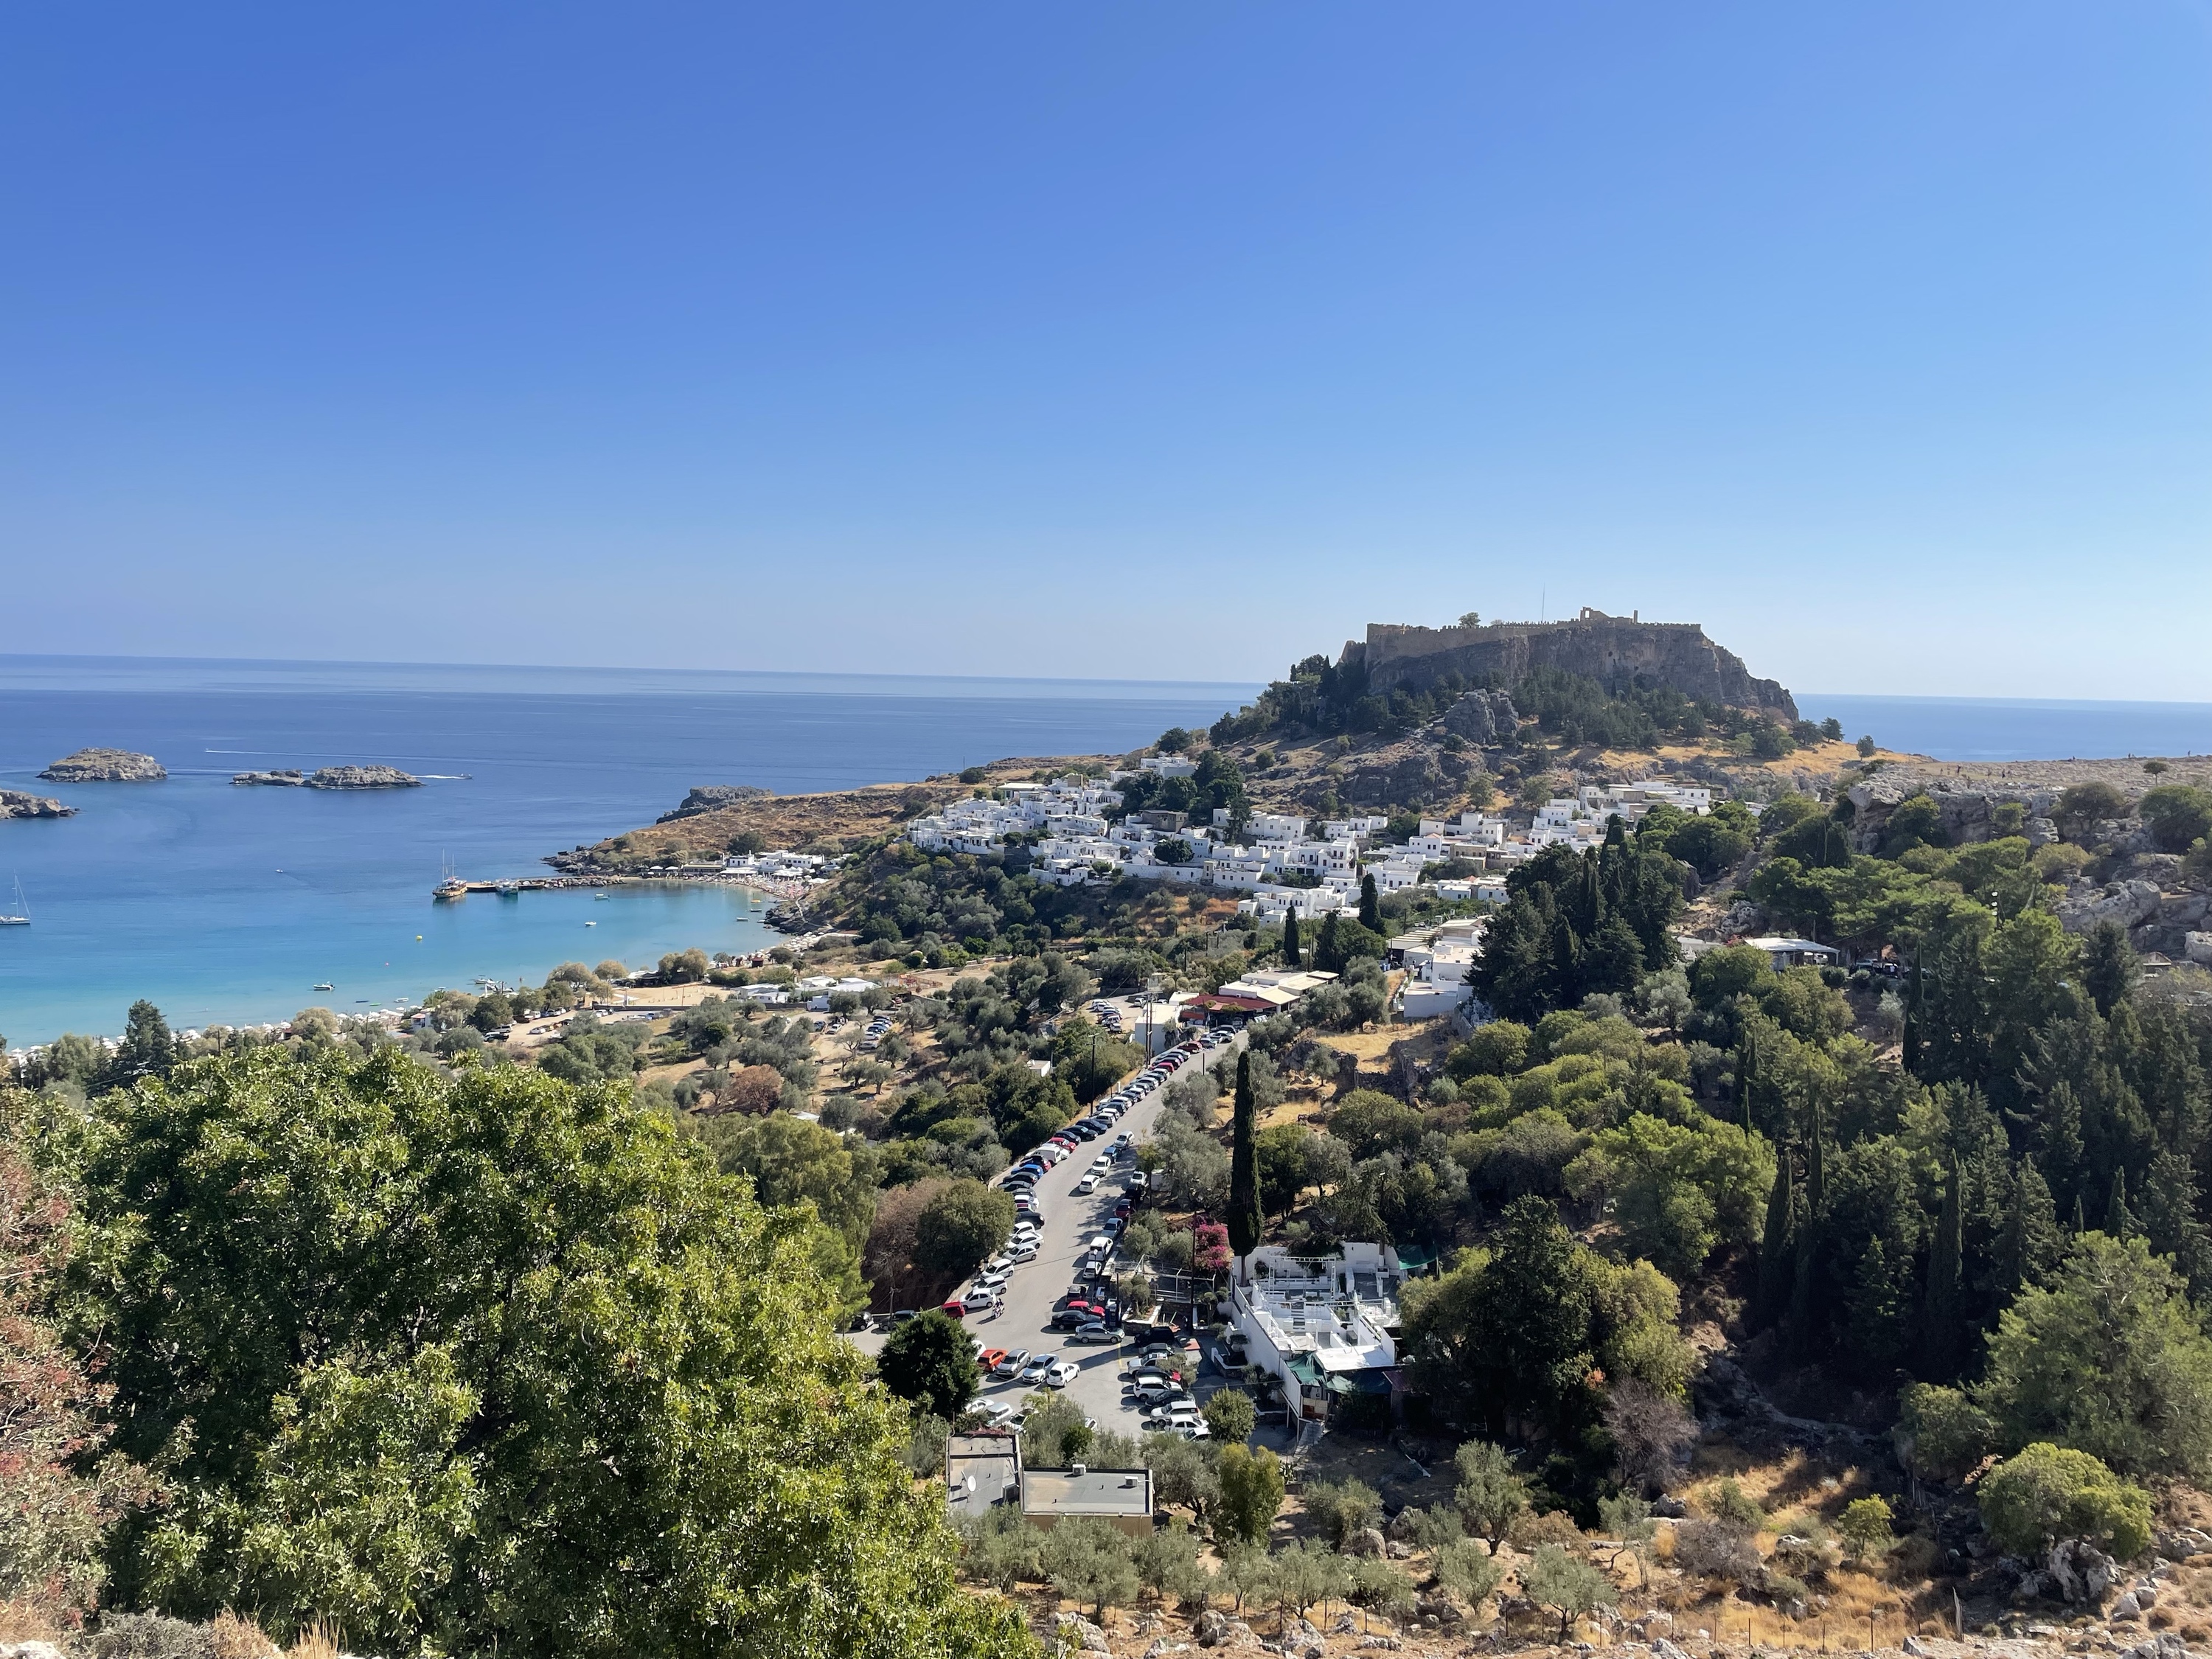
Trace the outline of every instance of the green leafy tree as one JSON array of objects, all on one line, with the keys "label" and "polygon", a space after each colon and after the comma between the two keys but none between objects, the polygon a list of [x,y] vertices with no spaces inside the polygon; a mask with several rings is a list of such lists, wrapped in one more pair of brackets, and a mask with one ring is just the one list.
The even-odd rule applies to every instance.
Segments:
[{"label": "green leafy tree", "polygon": [[2081,1537],[2094,1540],[2122,1561],[2131,1560],[2148,1547],[2153,1531],[2149,1494],[2123,1480],[2098,1459],[2083,1451],[2036,1442],[1984,1476],[1976,1491],[1984,1522],[1991,1537],[2005,1550],[2024,1555],[2039,1555],[2060,1538]]},{"label": "green leafy tree", "polygon": [[[121,1595],[197,1617],[247,1605],[282,1634],[322,1620],[379,1650],[524,1651],[550,1656],[801,1653],[1027,1652],[1029,1641],[1008,1612],[958,1595],[941,1500],[915,1487],[904,1463],[912,1419],[831,1327],[835,1300],[815,1270],[803,1227],[769,1212],[621,1089],[580,1089],[507,1065],[441,1077],[389,1048],[357,1062],[338,1048],[295,1054],[273,1046],[196,1062],[100,1102],[71,1158],[83,1199],[87,1271],[75,1279],[73,1322],[106,1338],[119,1449],[173,1472],[173,1501],[125,1522],[110,1542]],[[742,1641],[725,1614],[749,1608]]]},{"label": "green leafy tree", "polygon": [[1375,1523],[1381,1512],[1381,1498],[1371,1487],[1352,1477],[1341,1481],[1320,1480],[1307,1482],[1301,1494],[1305,1510],[1324,1527],[1332,1547],[1341,1549],[1357,1532]]},{"label": "green leafy tree", "polygon": [[1900,1391],[1898,1441],[1904,1461],[1919,1477],[1949,1481],[1960,1480],[1977,1466],[1996,1443],[1998,1432],[1996,1422],[1959,1389],[1928,1383],[1911,1383]]},{"label": "green leafy tree", "polygon": [[1233,1444],[1222,1447],[1215,1465],[1220,1494],[1219,1523],[1232,1536],[1253,1544],[1263,1543],[1285,1498],[1285,1482],[1279,1462],[1270,1449]]},{"label": "green leafy tree", "polygon": [[1220,1444],[1241,1444],[1249,1440],[1256,1423],[1256,1410],[1249,1396],[1236,1388],[1224,1388],[1213,1394],[1200,1410],[1214,1440]]},{"label": "green leafy tree", "polygon": [[1513,1469],[1505,1452],[1493,1443],[1478,1440],[1463,1443],[1455,1455],[1455,1466],[1459,1478],[1454,1497],[1455,1509],[1470,1534],[1484,1541],[1492,1556],[1528,1505],[1526,1483]]},{"label": "green leafy tree", "polygon": [[1853,1559],[1860,1561],[1879,1559],[1893,1547],[1893,1514],[1887,1502],[1877,1494],[1856,1499],[1846,1506],[1838,1526]]},{"label": "green leafy tree", "polygon": [[1559,1613],[1559,1642],[1567,1642],[1576,1619],[1618,1604],[1618,1594],[1609,1577],[1596,1567],[1572,1555],[1558,1544],[1540,1544],[1522,1573],[1522,1589],[1533,1602]]},{"label": "green leafy tree", "polygon": [[878,1366],[885,1387],[896,1395],[948,1422],[959,1417],[977,1392],[981,1380],[971,1345],[960,1322],[933,1308],[903,1323],[885,1342]]},{"label": "green leafy tree", "polygon": [[2061,793],[2054,811],[2060,828],[2076,840],[2093,830],[2099,822],[2120,818],[2128,813],[2128,799],[2112,786],[2099,781],[2070,787]]},{"label": "green leafy tree", "polygon": [[2212,835],[2212,789],[2171,783],[2150,789],[2137,804],[2137,810],[2161,851],[2185,854],[2195,842]]},{"label": "green leafy tree", "polygon": [[1432,1567],[1438,1583],[1474,1613],[1497,1589],[1504,1574],[1504,1564],[1495,1559],[1493,1545],[1487,1553],[1471,1539],[1449,1540],[1437,1547],[1432,1556]]},{"label": "green leafy tree", "polygon": [[1102,1516],[1080,1516],[1060,1519],[1045,1535],[1042,1563],[1055,1589],[1062,1595],[1090,1608],[1094,1618],[1101,1615],[1109,1606],[1124,1606],[1135,1600],[1141,1583],[1129,1540]]},{"label": "green leafy tree", "polygon": [[1233,1112],[1230,1189],[1227,1219],[1231,1248],[1242,1261],[1258,1246],[1263,1236],[1256,1145],[1256,1115],[1252,1074],[1252,1057],[1249,1050],[1239,1054]]},{"label": "green leafy tree", "polygon": [[1133,1553],[1134,1563],[1141,1585],[1163,1600],[1174,1600],[1187,1607],[1204,1604],[1212,1588],[1212,1576],[1201,1563],[1200,1537],[1178,1518],[1174,1523],[1137,1540]]},{"label": "green leafy tree", "polygon": [[956,1278],[970,1272],[1006,1243],[1014,1225],[1015,1209],[1012,1195],[970,1179],[957,1180],[933,1197],[915,1222],[915,1264],[941,1279]]},{"label": "green leafy tree", "polygon": [[133,1002],[127,1013],[125,1032],[117,1048],[107,1078],[112,1085],[123,1086],[143,1078],[166,1076],[176,1061],[177,1044],[158,1006],[143,999]]},{"label": "green leafy tree", "polygon": [[2201,1475],[2212,1467],[2212,1348],[2172,1266],[2152,1255],[2144,1239],[2116,1240],[2094,1231],[2081,1236],[2047,1285],[2032,1287],[2002,1313],[1990,1342],[1986,1374],[1972,1398],[1996,1420],[2005,1443],[2016,1446],[2047,1440],[2077,1448],[2125,1474]]}]

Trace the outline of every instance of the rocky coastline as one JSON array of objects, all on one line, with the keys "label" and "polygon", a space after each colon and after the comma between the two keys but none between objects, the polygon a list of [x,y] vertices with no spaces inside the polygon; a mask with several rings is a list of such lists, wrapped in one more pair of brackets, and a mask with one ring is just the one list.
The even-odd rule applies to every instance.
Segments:
[{"label": "rocky coastline", "polygon": [[69,783],[164,781],[168,775],[165,769],[151,756],[105,747],[88,747],[58,759],[38,775],[43,780]]},{"label": "rocky coastline", "polygon": [[75,815],[77,809],[51,798],[40,797],[28,792],[0,788],[0,820],[16,818],[59,818]]}]

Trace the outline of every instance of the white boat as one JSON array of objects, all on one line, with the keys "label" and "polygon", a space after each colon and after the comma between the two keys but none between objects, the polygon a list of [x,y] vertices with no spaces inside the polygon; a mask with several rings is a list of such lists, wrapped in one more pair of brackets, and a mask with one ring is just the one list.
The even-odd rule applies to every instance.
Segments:
[{"label": "white boat", "polygon": [[328,982],[321,982],[311,986],[311,992],[330,992],[335,989],[334,984]]},{"label": "white boat", "polygon": [[15,909],[13,913],[0,915],[0,926],[29,926],[31,921],[23,896],[19,877],[14,883]]}]

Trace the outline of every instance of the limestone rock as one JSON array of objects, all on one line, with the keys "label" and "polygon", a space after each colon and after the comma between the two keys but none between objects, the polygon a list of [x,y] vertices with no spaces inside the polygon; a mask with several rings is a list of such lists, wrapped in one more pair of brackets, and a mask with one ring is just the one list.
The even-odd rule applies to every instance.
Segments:
[{"label": "limestone rock", "polygon": [[2189,1651],[2182,1638],[2172,1632],[2161,1632],[2149,1639],[2124,1650],[2118,1656],[2118,1659],[2190,1659]]},{"label": "limestone rock", "polygon": [[63,1650],[51,1644],[42,1641],[32,1640],[16,1643],[0,1644],[0,1659],[67,1659]]},{"label": "limestone rock", "polygon": [[2212,1553],[2212,1535],[2194,1528],[2180,1528],[2157,1534],[2155,1547],[2158,1554],[2172,1561],[2185,1561],[2196,1556]]},{"label": "limestone rock", "polygon": [[667,823],[750,801],[771,798],[772,791],[754,786],[698,786],[691,788],[678,807],[658,818],[657,823]]},{"label": "limestone rock", "polygon": [[1468,691],[1444,714],[1441,721],[1446,730],[1480,745],[1491,745],[1504,740],[1516,731],[1520,719],[1509,695],[1503,691]]},{"label": "limestone rock", "polygon": [[1386,1542],[1380,1530],[1373,1527],[1360,1528],[1346,1540],[1343,1553],[1348,1556],[1369,1559],[1381,1559],[1388,1554]]},{"label": "limestone rock", "polygon": [[2057,909],[2062,927],[2070,933],[2084,933],[2106,921],[2116,921],[2124,927],[2133,927],[2159,914],[2162,896],[2156,882],[2131,878],[2081,898],[2062,901]]},{"label": "limestone rock", "polygon": [[[1654,1659],[1690,1659],[1686,1651],[1668,1638],[1659,1637],[1653,1639],[1651,1644]],[[1908,1652],[1913,1651],[1908,1638]]]},{"label": "limestone rock", "polygon": [[1345,799],[1357,804],[1373,805],[1417,805],[1434,797],[1443,777],[1432,755],[1417,750],[1385,763],[1364,765],[1352,771],[1341,787]]},{"label": "limestone rock", "polygon": [[233,775],[232,784],[241,787],[304,787],[307,781],[307,775],[299,769],[275,769],[271,770],[240,772]]},{"label": "limestone rock", "polygon": [[2212,932],[2191,932],[2185,935],[2185,953],[2188,960],[2203,965],[2212,966]]},{"label": "limestone rock", "polygon": [[1099,1626],[1078,1614],[1062,1613],[1055,1614],[1055,1636],[1057,1647],[1064,1653],[1080,1651],[1110,1655],[1110,1648],[1104,1632]]},{"label": "limestone rock", "polygon": [[110,748],[91,747],[78,750],[55,762],[39,775],[43,780],[66,782],[162,781],[168,777],[165,769],[153,757]]},{"label": "limestone rock", "polygon": [[1929,1650],[1914,1636],[1907,1635],[1901,1644],[1901,1650],[1911,1659],[1925,1659]]},{"label": "limestone rock", "polygon": [[2139,1617],[2142,1610],[2139,1597],[2133,1592],[2123,1593],[2106,1614],[2110,1620],[2132,1620]]},{"label": "limestone rock", "polygon": [[341,766],[319,769],[307,780],[307,787],[330,790],[360,790],[422,787],[422,780],[389,765],[375,764],[366,766]]},{"label": "limestone rock", "polygon": [[2059,1598],[2070,1602],[2098,1601],[2120,1577],[2118,1563],[2084,1539],[2062,1540],[2051,1547],[2045,1563],[2045,1571]]},{"label": "limestone rock", "polygon": [[1253,1634],[1250,1626],[1243,1621],[1232,1619],[1218,1609],[1209,1608],[1200,1613],[1194,1626],[1194,1634],[1198,1645],[1203,1649],[1250,1642]]},{"label": "limestone rock", "polygon": [[45,798],[23,791],[0,789],[0,820],[13,818],[58,818],[74,815],[77,809],[51,798]]}]

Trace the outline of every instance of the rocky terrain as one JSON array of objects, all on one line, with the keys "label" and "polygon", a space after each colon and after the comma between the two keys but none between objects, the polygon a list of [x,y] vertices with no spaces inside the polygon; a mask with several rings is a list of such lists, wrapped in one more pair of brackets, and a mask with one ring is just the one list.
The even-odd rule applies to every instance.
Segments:
[{"label": "rocky terrain", "polygon": [[40,797],[29,792],[0,789],[0,820],[14,818],[58,818],[74,815],[77,809],[51,798]]},{"label": "rocky terrain", "polygon": [[262,787],[305,787],[307,774],[297,769],[276,769],[262,771],[248,771],[234,774],[232,780],[234,786]]},{"label": "rocky terrain", "polygon": [[1449,673],[1475,683],[1516,684],[1534,669],[1548,668],[1583,675],[1610,685],[1632,678],[1672,688],[1691,697],[1796,720],[1796,709],[1790,693],[1776,681],[1752,677],[1741,659],[1708,639],[1698,623],[1644,623],[1586,609],[1574,620],[1545,623],[1503,623],[1435,629],[1409,625],[1370,623],[1364,640],[1346,642],[1340,665],[1364,665],[1371,690],[1425,690]]},{"label": "rocky terrain", "polygon": [[[782,796],[738,785],[693,787],[683,805],[651,824],[605,841],[550,855],[544,861],[558,869],[580,873],[609,873],[647,866],[719,860],[738,837],[757,836],[765,848],[839,852],[894,831],[908,819],[970,792],[952,778],[874,786],[854,790]],[[1000,762],[998,769],[1009,780],[1048,765],[1066,765],[1066,760],[1033,758]]]},{"label": "rocky terrain", "polygon": [[389,765],[376,764],[366,766],[343,766],[321,768],[307,778],[306,787],[330,790],[364,790],[422,787],[422,780]]},{"label": "rocky terrain", "polygon": [[134,781],[161,781],[168,777],[165,769],[152,757],[111,748],[87,747],[58,760],[39,775],[44,780],[63,782]]}]

